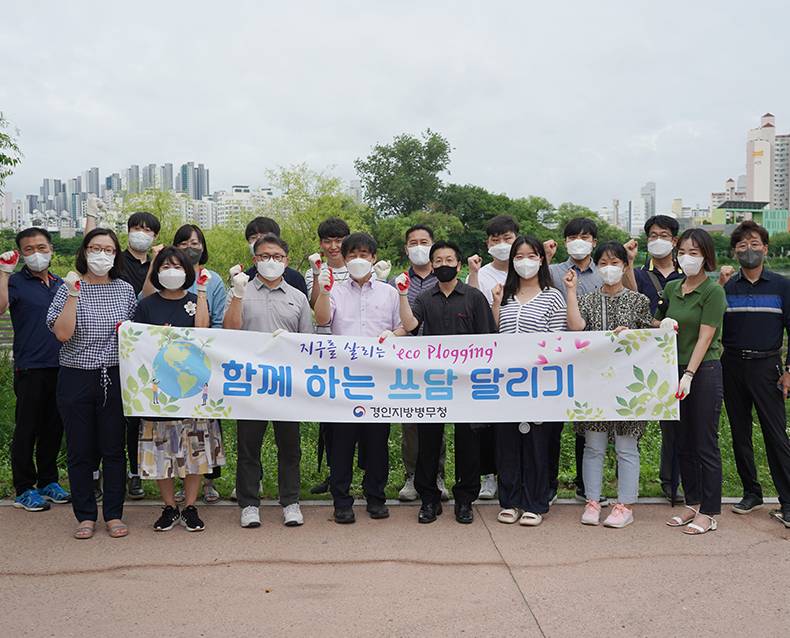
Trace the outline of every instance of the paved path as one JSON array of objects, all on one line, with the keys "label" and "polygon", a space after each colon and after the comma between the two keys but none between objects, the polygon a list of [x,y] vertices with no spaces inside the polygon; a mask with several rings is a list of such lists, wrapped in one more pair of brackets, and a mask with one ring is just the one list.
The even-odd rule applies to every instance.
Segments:
[{"label": "paved path", "polygon": [[771,506],[747,516],[734,515],[726,505],[717,532],[693,538],[663,524],[672,512],[667,504],[638,504],[635,510],[636,523],[622,530],[581,526],[581,505],[568,502],[555,505],[537,529],[497,523],[498,505],[475,505],[475,522],[465,527],[454,522],[451,504],[435,524],[418,525],[416,505],[392,506],[389,520],[370,521],[362,505],[356,507],[357,524],[342,526],[331,522],[332,507],[316,502],[304,505],[305,526],[284,528],[279,506],[263,507],[261,528],[241,529],[238,507],[200,506],[207,530],[189,535],[182,526],[161,534],[151,530],[159,511],[152,503],[128,505],[124,519],[132,530],[126,539],[111,539],[102,529],[88,542],[70,538],[75,522],[69,506],[57,506],[48,512],[32,513],[0,506],[0,534],[5,548],[0,574],[3,613],[0,636],[156,636],[265,636],[528,636],[785,636],[790,618],[790,531],[768,515]]}]

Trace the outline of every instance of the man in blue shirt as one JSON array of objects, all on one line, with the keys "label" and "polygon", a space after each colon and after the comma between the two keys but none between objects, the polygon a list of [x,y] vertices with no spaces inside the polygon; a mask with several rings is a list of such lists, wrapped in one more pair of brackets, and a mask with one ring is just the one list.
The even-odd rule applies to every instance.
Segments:
[{"label": "man in blue shirt", "polygon": [[[44,228],[30,228],[20,232],[16,237],[17,251],[10,251],[0,255],[0,315],[10,308],[14,334],[14,389],[16,396],[16,423],[11,449],[12,473],[16,497],[13,506],[30,511],[42,511],[50,508],[49,501],[56,503],[68,503],[72,498],[58,484],[57,458],[60,451],[63,434],[63,427],[56,403],[56,392],[61,342],[46,327],[45,320],[50,304],[63,281],[48,270],[52,254],[51,236]],[[18,263],[20,252],[25,264],[18,273],[13,274]]]},{"label": "man in blue shirt", "polygon": [[736,514],[745,514],[763,507],[762,489],[756,475],[752,438],[752,406],[756,409],[765,442],[766,455],[781,506],[781,521],[790,529],[790,442],[786,428],[785,401],[790,390],[790,361],[782,362],[781,351],[784,333],[790,334],[790,279],[765,270],[763,262],[768,250],[769,235],[766,229],[747,219],[733,231],[730,241],[742,270],[736,274],[731,266],[722,267],[719,282],[725,289],[728,307],[724,316],[722,334],[723,354],[721,358],[725,403],[730,422],[734,455],[744,492],[743,499],[731,508]]}]

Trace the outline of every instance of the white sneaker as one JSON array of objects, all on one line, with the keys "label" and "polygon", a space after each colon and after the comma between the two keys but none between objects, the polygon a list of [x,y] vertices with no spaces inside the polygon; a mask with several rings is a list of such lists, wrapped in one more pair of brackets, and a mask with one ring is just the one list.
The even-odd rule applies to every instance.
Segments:
[{"label": "white sneaker", "polygon": [[481,488],[478,497],[479,499],[490,500],[494,499],[497,489],[497,481],[494,474],[488,474],[483,477],[481,484]]},{"label": "white sneaker", "polygon": [[414,477],[409,475],[406,479],[404,487],[400,491],[398,495],[399,500],[404,501],[415,501],[418,497],[418,493],[415,488],[414,483]]},{"label": "white sneaker", "polygon": [[283,508],[284,524],[289,527],[301,525],[305,522],[298,503],[293,503]]},{"label": "white sneaker", "polygon": [[247,528],[260,527],[261,523],[260,522],[259,511],[257,507],[253,506],[248,506],[243,509],[241,516],[241,526]]},{"label": "white sneaker", "polygon": [[235,501],[237,500],[236,492],[236,489],[235,486],[231,493],[229,499]]},{"label": "white sneaker", "polygon": [[437,476],[437,487],[441,493],[441,501],[448,501],[450,497],[449,492],[446,488],[444,478],[440,476]]}]

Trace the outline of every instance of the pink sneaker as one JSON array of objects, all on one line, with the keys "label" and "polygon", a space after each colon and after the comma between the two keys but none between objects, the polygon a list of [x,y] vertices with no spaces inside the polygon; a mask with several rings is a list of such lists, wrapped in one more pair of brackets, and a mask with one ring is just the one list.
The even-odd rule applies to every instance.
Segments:
[{"label": "pink sneaker", "polygon": [[617,503],[612,512],[606,519],[604,522],[604,526],[614,528],[621,528],[633,523],[633,516],[631,508],[621,503]]},{"label": "pink sneaker", "polygon": [[580,523],[587,525],[592,525],[596,526],[599,525],[600,511],[601,507],[599,502],[587,500],[585,510]]}]

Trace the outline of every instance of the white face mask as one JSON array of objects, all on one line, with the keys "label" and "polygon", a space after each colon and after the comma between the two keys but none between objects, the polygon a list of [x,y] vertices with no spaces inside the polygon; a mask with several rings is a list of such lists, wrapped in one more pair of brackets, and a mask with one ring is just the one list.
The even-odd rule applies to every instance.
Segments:
[{"label": "white face mask", "polygon": [[656,239],[656,240],[649,242],[647,246],[649,254],[656,258],[662,258],[668,255],[672,252],[673,246],[671,241],[663,239]]},{"label": "white face mask", "polygon": [[250,251],[253,256],[255,255],[254,247],[257,240],[250,243],[249,244]]},{"label": "white face mask", "polygon": [[622,267],[611,265],[613,266],[603,266],[598,269],[598,273],[601,280],[604,284],[610,286],[615,285],[620,282],[623,276],[624,272]]},{"label": "white face mask", "polygon": [[419,266],[425,265],[429,263],[430,246],[418,245],[417,246],[407,247],[408,252],[408,256],[412,264]]},{"label": "white face mask", "polygon": [[285,262],[278,262],[271,258],[263,261],[258,261],[256,266],[259,274],[268,281],[274,281],[282,276],[285,268]]},{"label": "white face mask", "polygon": [[592,243],[581,239],[576,239],[566,243],[566,248],[568,253],[572,258],[580,260],[585,258],[590,255],[593,245]]},{"label": "white face mask", "polygon": [[347,262],[346,265],[350,276],[356,279],[361,279],[370,273],[372,266],[371,262],[362,258],[356,258]]},{"label": "white face mask", "polygon": [[186,278],[186,274],[183,270],[172,268],[170,268],[159,272],[159,280],[162,286],[168,290],[177,290],[182,288]]},{"label": "white face mask", "polygon": [[519,260],[514,260],[513,264],[516,271],[520,277],[527,279],[534,277],[538,273],[541,264],[540,260],[535,260],[528,258],[524,258]]},{"label": "white face mask", "polygon": [[33,254],[23,257],[26,265],[31,272],[40,272],[46,269],[50,264],[52,253],[41,253],[37,252]]},{"label": "white face mask", "polygon": [[701,269],[704,261],[704,257],[695,257],[687,255],[681,255],[678,259],[679,265],[686,275],[691,276],[697,275]]},{"label": "white face mask", "polygon": [[489,247],[488,252],[491,256],[500,261],[506,261],[509,259],[512,245],[510,244],[502,242],[493,246]]},{"label": "white face mask", "polygon": [[87,264],[90,271],[96,276],[101,277],[107,274],[112,268],[115,262],[115,256],[106,254],[104,251],[99,253],[89,253],[87,256]]},{"label": "white face mask", "polygon": [[129,233],[129,245],[133,250],[140,251],[147,251],[154,241],[154,238],[146,233],[141,231],[137,231]]}]

